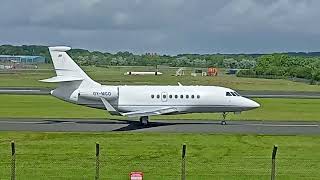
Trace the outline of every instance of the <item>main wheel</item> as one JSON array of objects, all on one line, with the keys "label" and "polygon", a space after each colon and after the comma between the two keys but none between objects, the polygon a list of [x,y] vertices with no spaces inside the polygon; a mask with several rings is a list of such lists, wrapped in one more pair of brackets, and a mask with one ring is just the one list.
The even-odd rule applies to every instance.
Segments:
[{"label": "main wheel", "polygon": [[145,125],[144,126],[148,124],[149,122],[149,117],[147,116],[142,116],[144,117],[140,117],[140,121],[141,125]]},{"label": "main wheel", "polygon": [[226,125],[227,124],[225,120],[223,120],[222,122],[221,120],[221,125]]}]

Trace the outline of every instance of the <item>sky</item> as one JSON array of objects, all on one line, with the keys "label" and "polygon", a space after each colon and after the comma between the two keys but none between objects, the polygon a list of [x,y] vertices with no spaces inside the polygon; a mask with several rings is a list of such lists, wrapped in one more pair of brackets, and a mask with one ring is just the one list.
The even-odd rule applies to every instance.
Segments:
[{"label": "sky", "polygon": [[314,51],[320,51],[320,10],[320,0],[26,0],[1,0],[0,13],[0,44],[25,45],[67,45],[72,47],[109,52],[127,51],[139,54],[149,52],[154,52],[162,54],[199,53],[258,53]]}]

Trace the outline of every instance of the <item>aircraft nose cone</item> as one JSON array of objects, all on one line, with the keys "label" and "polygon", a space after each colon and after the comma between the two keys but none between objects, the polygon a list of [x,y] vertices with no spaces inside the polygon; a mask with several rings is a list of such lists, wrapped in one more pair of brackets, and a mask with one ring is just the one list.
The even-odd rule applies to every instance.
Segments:
[{"label": "aircraft nose cone", "polygon": [[260,104],[252,100],[249,100],[248,104],[248,108],[249,107],[253,109],[261,107],[260,106]]},{"label": "aircraft nose cone", "polygon": [[259,108],[260,106],[261,105],[256,102],[252,100],[247,98],[243,98],[242,102],[242,106],[247,110],[256,109],[254,108]]},{"label": "aircraft nose cone", "polygon": [[255,108],[259,108],[260,106],[260,104],[254,101],[252,103],[252,107]]}]

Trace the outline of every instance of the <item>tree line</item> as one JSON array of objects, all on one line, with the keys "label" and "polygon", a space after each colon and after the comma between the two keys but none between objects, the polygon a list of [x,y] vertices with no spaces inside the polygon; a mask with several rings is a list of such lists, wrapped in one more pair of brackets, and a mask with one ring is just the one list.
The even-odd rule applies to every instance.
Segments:
[{"label": "tree line", "polygon": [[[95,51],[90,51],[82,49],[71,49],[68,53],[79,65],[112,66],[145,66],[166,65],[176,67],[209,67],[232,68],[248,68],[254,66],[255,62],[254,57],[259,55],[233,54],[181,54],[173,56],[171,55],[161,55],[154,53],[148,53],[139,55],[128,52],[127,51],[123,52],[112,53]],[[38,55],[46,57],[46,63],[51,63],[51,58],[47,46],[27,45],[18,46],[6,45],[2,45],[0,48],[0,54],[5,55]]]},{"label": "tree line", "polygon": [[[103,67],[112,66],[145,66],[166,65],[174,67],[211,67],[235,69],[240,69],[237,74],[239,76],[250,77],[283,78],[294,77],[320,81],[320,52],[315,52],[307,53],[301,52],[297,52],[266,54],[192,54],[166,55],[162,55],[151,53],[137,55],[126,51],[122,52],[113,53],[94,51],[90,51],[82,49],[71,49],[68,53],[78,64],[82,65],[91,66],[91,65]],[[0,54],[5,55],[38,55],[46,57],[46,63],[51,63],[51,58],[49,54],[47,46],[27,45],[18,46],[6,45],[2,45],[0,48]]]},{"label": "tree line", "polygon": [[311,85],[315,81],[320,81],[320,56],[309,57],[297,56],[292,56],[285,54],[272,54],[270,55],[264,55],[257,58],[255,67],[248,69],[240,70],[237,75],[244,77],[263,77],[286,78],[300,78],[307,79],[311,80]]}]

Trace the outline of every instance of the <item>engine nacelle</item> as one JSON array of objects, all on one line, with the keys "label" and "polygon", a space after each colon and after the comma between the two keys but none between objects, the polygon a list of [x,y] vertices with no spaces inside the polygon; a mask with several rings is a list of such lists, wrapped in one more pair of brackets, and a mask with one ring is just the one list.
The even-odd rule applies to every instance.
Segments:
[{"label": "engine nacelle", "polygon": [[97,100],[101,98],[101,97],[106,99],[109,100],[114,100],[118,98],[118,88],[116,87],[101,87],[103,88],[95,89],[91,89],[81,90],[78,92],[78,96],[84,98],[95,100]]}]

